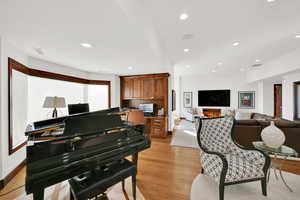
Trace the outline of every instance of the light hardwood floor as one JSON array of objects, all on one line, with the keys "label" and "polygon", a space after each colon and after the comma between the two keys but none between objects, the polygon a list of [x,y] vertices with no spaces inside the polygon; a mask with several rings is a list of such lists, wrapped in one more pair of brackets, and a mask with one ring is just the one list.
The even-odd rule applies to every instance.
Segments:
[{"label": "light hardwood floor", "polygon": [[[188,200],[192,182],[199,172],[201,168],[199,158],[199,152],[197,149],[180,147],[173,147],[169,145],[171,138],[170,136],[166,139],[153,139],[151,148],[145,151],[140,154],[137,180],[138,186],[141,192],[147,200]],[[26,172],[25,166],[10,183],[5,188],[0,191],[0,195],[10,191],[20,186],[24,185],[24,181]],[[300,175],[300,161],[280,161],[283,165],[284,169],[290,172],[295,173]],[[13,199],[21,193],[25,193],[25,188],[21,186],[21,188],[4,197],[0,197],[0,200]]]}]

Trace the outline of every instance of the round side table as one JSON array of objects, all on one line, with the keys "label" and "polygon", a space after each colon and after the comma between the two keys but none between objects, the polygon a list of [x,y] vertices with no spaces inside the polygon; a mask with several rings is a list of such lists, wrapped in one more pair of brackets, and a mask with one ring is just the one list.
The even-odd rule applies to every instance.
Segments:
[{"label": "round side table", "polygon": [[[298,157],[298,153],[293,149],[287,146],[283,145],[279,148],[276,149],[272,148],[269,147],[264,144],[265,143],[261,141],[257,141],[252,143],[254,147],[265,152],[266,153],[270,155],[274,155],[274,159],[278,159],[278,156],[280,156],[284,158],[285,161],[288,157]],[[276,170],[280,171],[279,172],[279,174],[284,184],[289,190],[291,193],[292,191],[292,190],[285,180],[282,174],[282,165],[280,164],[274,163],[272,160],[270,168],[274,169],[274,173],[277,180],[278,180],[278,178]],[[271,171],[269,168],[268,172],[267,179],[269,182],[270,172]]]}]

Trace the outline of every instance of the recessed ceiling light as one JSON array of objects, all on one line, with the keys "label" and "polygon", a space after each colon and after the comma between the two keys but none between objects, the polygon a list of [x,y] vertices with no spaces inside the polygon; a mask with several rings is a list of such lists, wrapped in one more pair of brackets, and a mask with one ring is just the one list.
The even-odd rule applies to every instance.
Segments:
[{"label": "recessed ceiling light", "polygon": [[217,72],[217,70],[213,69],[212,71],[213,73]]},{"label": "recessed ceiling light", "polygon": [[129,66],[128,69],[131,70],[134,68],[131,66]]},{"label": "recessed ceiling light", "polygon": [[184,21],[188,19],[189,15],[186,13],[182,13],[179,18],[180,18],[180,20]]},{"label": "recessed ceiling light", "polygon": [[190,50],[191,49],[186,49],[188,48],[184,49],[184,52],[189,52]]},{"label": "recessed ceiling light", "polygon": [[258,63],[262,61],[260,59],[256,59],[255,62]]},{"label": "recessed ceiling light", "polygon": [[267,2],[274,2],[276,0],[267,0]]},{"label": "recessed ceiling light", "polygon": [[87,43],[81,43],[80,45],[83,47],[87,48],[91,48],[93,46],[91,44]]},{"label": "recessed ceiling light", "polygon": [[241,43],[238,42],[235,42],[231,45],[236,46],[237,46]]},{"label": "recessed ceiling light", "polygon": [[299,38],[300,38],[300,34],[299,34],[294,37]]},{"label": "recessed ceiling light", "polygon": [[190,68],[191,66],[190,65],[186,65],[186,68]]},{"label": "recessed ceiling light", "polygon": [[218,62],[217,65],[220,66],[224,64],[222,62]]}]

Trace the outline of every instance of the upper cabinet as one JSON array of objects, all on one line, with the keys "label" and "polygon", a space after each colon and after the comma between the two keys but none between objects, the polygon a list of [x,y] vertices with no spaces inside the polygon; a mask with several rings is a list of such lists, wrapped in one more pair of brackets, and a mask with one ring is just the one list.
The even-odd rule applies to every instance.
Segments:
[{"label": "upper cabinet", "polygon": [[142,97],[146,99],[153,99],[155,98],[154,91],[154,79],[152,78],[143,78],[145,79],[141,79],[142,85],[142,89],[141,94],[142,92]]},{"label": "upper cabinet", "polygon": [[152,75],[147,75],[127,76],[121,77],[121,98],[124,99],[156,99],[160,99],[165,98],[168,94],[168,74],[150,74]]},{"label": "upper cabinet", "polygon": [[138,79],[133,79],[133,98],[138,98],[136,99],[141,98],[142,98],[142,80]]},{"label": "upper cabinet", "polygon": [[154,79],[154,97],[159,99],[164,97],[166,94],[165,90],[166,91],[167,90],[166,86],[167,88],[167,83],[168,79],[162,78],[158,78]]},{"label": "upper cabinet", "polygon": [[133,79],[123,79],[121,82],[121,86],[122,90],[121,91],[121,95],[122,95],[124,99],[132,99],[133,95]]}]

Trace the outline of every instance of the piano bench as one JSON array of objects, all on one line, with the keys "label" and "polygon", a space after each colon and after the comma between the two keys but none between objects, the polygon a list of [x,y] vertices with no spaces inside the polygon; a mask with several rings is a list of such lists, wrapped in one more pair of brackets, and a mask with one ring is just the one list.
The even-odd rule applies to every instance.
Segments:
[{"label": "piano bench", "polygon": [[70,193],[71,199],[80,200],[85,200],[90,198],[94,198],[103,193],[110,187],[122,181],[122,188],[125,192],[125,179],[131,176],[132,178],[132,191],[134,200],[136,200],[136,180],[137,168],[135,164],[125,159],[121,160],[123,161],[118,161],[113,163],[109,165],[108,170],[103,168],[86,172],[69,180],[70,189]]}]

